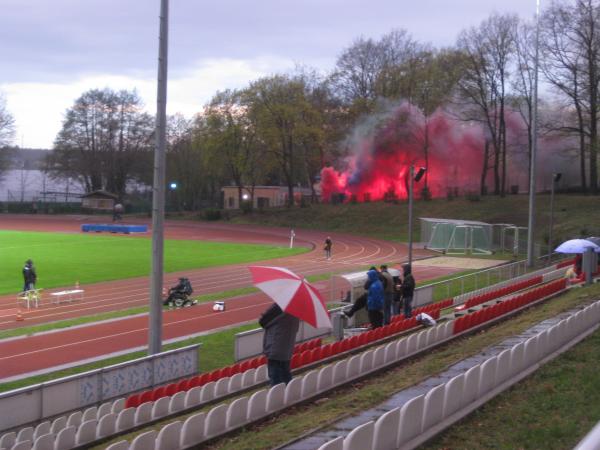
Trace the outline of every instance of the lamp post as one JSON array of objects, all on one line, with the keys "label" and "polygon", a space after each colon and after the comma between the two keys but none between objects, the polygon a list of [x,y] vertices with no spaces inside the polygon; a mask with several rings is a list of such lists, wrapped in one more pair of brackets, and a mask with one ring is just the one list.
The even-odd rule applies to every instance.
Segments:
[{"label": "lamp post", "polygon": [[412,234],[413,210],[413,189],[414,182],[418,182],[422,178],[426,171],[426,167],[420,167],[416,175],[415,174],[415,167],[411,163],[409,175],[410,176],[409,187],[409,208],[408,239],[408,265],[412,264],[412,252],[413,238]]},{"label": "lamp post", "polygon": [[150,299],[148,349],[150,355],[160,353],[162,346],[162,301],[164,238],[165,178],[166,123],[168,36],[168,22],[169,0],[161,0],[160,15],[159,48],[157,86],[156,141],[154,160],[153,200],[152,207],[152,253]]},{"label": "lamp post", "polygon": [[532,118],[531,116],[532,139],[530,162],[529,205],[528,232],[527,251],[527,267],[533,267],[535,263],[534,248],[535,206],[536,176],[537,127],[538,79],[539,49],[539,28],[540,0],[536,0],[536,20],[535,45],[533,99]]},{"label": "lamp post", "polygon": [[553,173],[552,176],[551,190],[550,207],[550,215],[549,234],[548,243],[549,247],[548,258],[550,262],[551,260],[553,249],[553,227],[554,205],[554,200],[555,186],[561,178],[562,174],[560,173]]}]

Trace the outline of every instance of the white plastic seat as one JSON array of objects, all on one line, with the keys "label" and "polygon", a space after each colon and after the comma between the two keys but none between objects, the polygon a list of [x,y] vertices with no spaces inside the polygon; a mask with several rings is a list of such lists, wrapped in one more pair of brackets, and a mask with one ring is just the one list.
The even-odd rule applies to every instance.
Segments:
[{"label": "white plastic seat", "polygon": [[319,371],[315,370],[312,370],[304,375],[302,385],[301,396],[302,400],[312,396],[317,393],[317,386]]},{"label": "white plastic seat", "polygon": [[360,355],[355,355],[349,358],[346,368],[347,368],[346,377],[348,380],[352,379],[358,375],[360,371]]},{"label": "white plastic seat", "polygon": [[112,444],[105,449],[106,450],[129,450],[129,443],[127,440],[123,440]]},{"label": "white plastic seat", "polygon": [[81,423],[96,419],[97,419],[97,414],[98,410],[97,407],[91,407],[86,409],[83,413],[82,420],[81,418]]},{"label": "white plastic seat", "polygon": [[242,397],[233,401],[229,406],[226,416],[226,425],[225,425],[227,429],[234,429],[242,425],[247,422],[248,408],[248,397]]},{"label": "white plastic seat", "polygon": [[285,406],[290,405],[300,400],[301,396],[302,382],[302,377],[298,377],[292,379],[287,385],[285,389],[284,400]]},{"label": "white plastic seat", "polygon": [[212,437],[218,435],[226,430],[226,417],[228,405],[224,404],[220,404],[209,411],[206,417],[205,424],[205,428],[204,433],[206,437]]},{"label": "white plastic seat", "polygon": [[215,391],[215,397],[218,398],[226,395],[229,393],[228,389],[230,381],[230,377],[225,377],[220,379],[216,382]]},{"label": "white plastic seat", "polygon": [[49,421],[45,421],[40,423],[35,427],[33,434],[33,438],[32,441],[36,441],[38,437],[50,433],[51,424]]},{"label": "white plastic seat", "polygon": [[149,422],[152,418],[152,410],[154,403],[152,402],[147,402],[138,406],[135,410],[134,422],[136,426]]},{"label": "white plastic seat", "polygon": [[156,439],[156,450],[176,450],[180,448],[180,437],[182,425],[181,421],[175,421],[165,426],[160,430]]},{"label": "white plastic seat", "polygon": [[153,405],[152,412],[151,416],[153,420],[161,418],[169,414],[169,405],[171,398],[167,396],[166,397],[162,397],[155,401]]},{"label": "white plastic seat", "polygon": [[475,365],[477,366],[472,367],[465,372],[464,387],[462,403],[463,406],[466,406],[475,401],[478,397],[479,384],[480,374],[480,365]]},{"label": "white plastic seat", "polygon": [[248,405],[248,415],[247,417],[249,421],[253,421],[259,418],[264,416],[266,413],[266,408],[267,390],[263,389],[256,392],[250,397]]},{"label": "white plastic seat", "polygon": [[202,387],[198,386],[196,386],[189,390],[185,393],[185,398],[184,402],[185,408],[189,408],[200,404],[200,396],[202,391]]},{"label": "white plastic seat", "polygon": [[125,399],[123,398],[119,398],[112,403],[111,412],[112,412],[116,414],[120,413],[125,407]]},{"label": "white plastic seat", "polygon": [[388,343],[385,347],[384,363],[389,364],[396,360],[396,353],[397,345],[398,341],[395,341]]},{"label": "white plastic seat", "polygon": [[16,443],[22,442],[25,441],[29,441],[33,442],[33,439],[34,431],[33,427],[26,427],[19,430],[16,437]]},{"label": "white plastic seat", "polygon": [[374,431],[373,450],[396,450],[396,445],[400,419],[400,406],[385,413],[375,422]]},{"label": "white plastic seat", "polygon": [[96,438],[100,439],[114,434],[115,430],[116,418],[116,414],[112,413],[106,414],[99,419],[97,427]]},{"label": "white plastic seat", "polygon": [[361,357],[360,366],[360,373],[363,374],[371,370],[373,366],[373,350],[367,350],[366,352],[362,353]]},{"label": "white plastic seat", "polygon": [[267,412],[270,413],[280,410],[284,407],[284,400],[286,385],[283,383],[281,383],[272,387],[267,391],[266,408]]},{"label": "white plastic seat", "polygon": [[83,414],[81,411],[76,411],[69,415],[69,416],[67,420],[67,427],[73,426],[77,428],[81,423]]},{"label": "white plastic seat", "polygon": [[99,421],[103,416],[112,412],[112,402],[105,402],[98,407],[97,413],[96,417]]},{"label": "white plastic seat", "polygon": [[186,391],[180,391],[175,394],[170,398],[169,407],[168,409],[170,414],[183,410],[185,407],[185,403]]},{"label": "white plastic seat", "polygon": [[156,444],[156,440],[157,432],[153,430],[138,435],[132,442],[128,450],[155,450]]},{"label": "white plastic seat", "polygon": [[242,375],[242,387],[245,388],[252,386],[255,382],[255,377],[256,369],[252,368],[250,369],[245,371]]},{"label": "white plastic seat", "polygon": [[32,450],[54,450],[54,435],[51,433],[47,433],[36,438],[32,447]]},{"label": "white plastic seat", "polygon": [[59,431],[56,436],[54,447],[54,450],[68,450],[72,449],[75,445],[76,434],[77,428],[74,426],[67,426]]},{"label": "white plastic seat", "polygon": [[185,448],[192,447],[203,441],[206,415],[203,411],[202,412],[188,417],[182,425],[180,441],[180,447]]},{"label": "white plastic seat", "polygon": [[228,392],[230,393],[239,391],[242,387],[242,374],[240,373],[236,373],[229,379]]},{"label": "white plastic seat", "polygon": [[402,445],[421,434],[423,419],[424,402],[425,396],[421,395],[406,402],[402,407],[400,411],[400,419],[398,435],[397,447],[402,447]]},{"label": "white plastic seat", "polygon": [[406,351],[405,356],[409,356],[416,352],[418,347],[417,348],[418,338],[418,334],[412,334],[407,338],[406,345]]},{"label": "white plastic seat", "polygon": [[15,443],[11,449],[12,450],[31,450],[33,445],[31,440],[27,440],[23,441],[20,441]]},{"label": "white plastic seat", "polygon": [[118,413],[117,418],[115,424],[115,431],[120,432],[134,427],[135,421],[135,416],[136,408],[131,407],[123,410]]},{"label": "white plastic seat", "polygon": [[423,432],[426,432],[427,430],[441,421],[443,412],[444,392],[445,384],[441,384],[431,389],[425,396],[425,400],[423,412]]},{"label": "white plastic seat", "polygon": [[76,433],[76,445],[82,445],[92,441],[96,439],[97,419],[93,419],[84,422],[80,425]]},{"label": "white plastic seat", "polygon": [[481,368],[479,385],[478,396],[481,397],[491,390],[495,387],[495,380],[497,364],[497,357],[492,357],[487,360],[481,364]]},{"label": "white plastic seat", "polygon": [[343,450],[343,446],[344,438],[342,437],[338,437],[322,445],[317,449],[319,450]]},{"label": "white plastic seat", "polygon": [[375,349],[373,355],[373,368],[377,368],[382,367],[385,361],[385,348],[384,346],[380,346]]},{"label": "white plastic seat", "polygon": [[323,367],[318,371],[317,382],[317,391],[321,392],[331,388],[333,380],[333,364],[330,364],[324,367]]},{"label": "white plastic seat", "polygon": [[202,386],[202,390],[200,395],[201,403],[209,402],[215,398],[215,388],[216,382],[212,381]]},{"label": "white plastic seat", "polygon": [[267,366],[268,365],[264,364],[256,368],[255,375],[255,381],[254,379],[255,384],[263,383],[264,382],[268,380],[268,375]]},{"label": "white plastic seat", "polygon": [[443,417],[445,418],[451,415],[460,409],[463,396],[465,375],[461,374],[454,377],[445,384],[443,406]]},{"label": "white plastic seat", "polygon": [[51,427],[50,428],[50,433],[54,434],[54,435],[58,434],[59,431],[63,429],[67,426],[67,418],[64,416],[63,416],[56,418],[52,423]]},{"label": "white plastic seat", "polygon": [[14,432],[10,432],[3,434],[0,438],[0,449],[9,449],[15,444],[16,440],[16,433]]},{"label": "white plastic seat", "polygon": [[345,359],[335,363],[333,367],[332,382],[332,386],[337,386],[341,384],[346,380],[347,364],[347,360]]},{"label": "white plastic seat", "polygon": [[373,446],[374,421],[370,421],[366,423],[359,426],[352,430],[344,440],[343,450],[360,450],[371,449]]}]

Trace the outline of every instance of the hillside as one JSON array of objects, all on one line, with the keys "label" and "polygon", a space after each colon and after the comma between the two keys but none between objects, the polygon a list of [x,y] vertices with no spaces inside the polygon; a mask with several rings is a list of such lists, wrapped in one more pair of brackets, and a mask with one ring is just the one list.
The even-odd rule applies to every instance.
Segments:
[{"label": "hillside", "polygon": [[[308,228],[376,236],[381,238],[393,240],[407,240],[408,202],[391,203],[373,202],[371,203],[335,205],[326,204],[312,205],[305,207],[271,209],[235,216],[230,220],[240,223],[249,223],[296,228]],[[528,218],[528,195],[515,195],[502,198],[491,196],[485,197],[478,201],[470,201],[463,198],[451,200],[439,199],[428,201],[416,201],[414,207],[416,241],[419,239],[419,217],[478,220],[490,223],[509,223],[521,226],[527,226]],[[572,237],[600,235],[600,196],[557,195],[555,199],[554,234],[555,242]],[[536,240],[547,241],[550,213],[550,195],[538,195],[536,207]]]}]

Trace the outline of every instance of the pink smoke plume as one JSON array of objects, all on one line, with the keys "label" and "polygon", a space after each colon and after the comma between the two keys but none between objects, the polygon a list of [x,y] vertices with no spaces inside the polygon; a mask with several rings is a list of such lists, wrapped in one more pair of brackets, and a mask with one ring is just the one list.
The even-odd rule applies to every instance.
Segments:
[{"label": "pink smoke plume", "polygon": [[417,193],[427,184],[433,197],[446,196],[447,189],[459,186],[463,189],[477,190],[483,162],[484,137],[480,127],[455,120],[440,110],[427,117],[416,107],[405,102],[379,115],[366,118],[356,129],[346,142],[351,154],[345,158],[339,170],[329,167],[323,168],[321,174],[322,199],[329,202],[335,194],[344,194],[346,201],[353,197],[358,201],[383,199],[387,196],[403,199],[407,197],[409,168],[411,164],[427,167],[427,176],[414,188]]}]

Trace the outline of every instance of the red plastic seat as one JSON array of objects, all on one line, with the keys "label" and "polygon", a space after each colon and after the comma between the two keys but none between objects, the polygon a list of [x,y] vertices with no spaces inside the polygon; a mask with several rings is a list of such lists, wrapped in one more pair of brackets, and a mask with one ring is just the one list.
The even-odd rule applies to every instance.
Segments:
[{"label": "red plastic seat", "polygon": [[138,393],[128,397],[125,402],[125,408],[135,407],[139,406],[142,402],[141,401],[141,397]]},{"label": "red plastic seat", "polygon": [[152,391],[152,401],[154,401],[159,400],[157,399],[167,396],[165,387],[160,387]]}]

